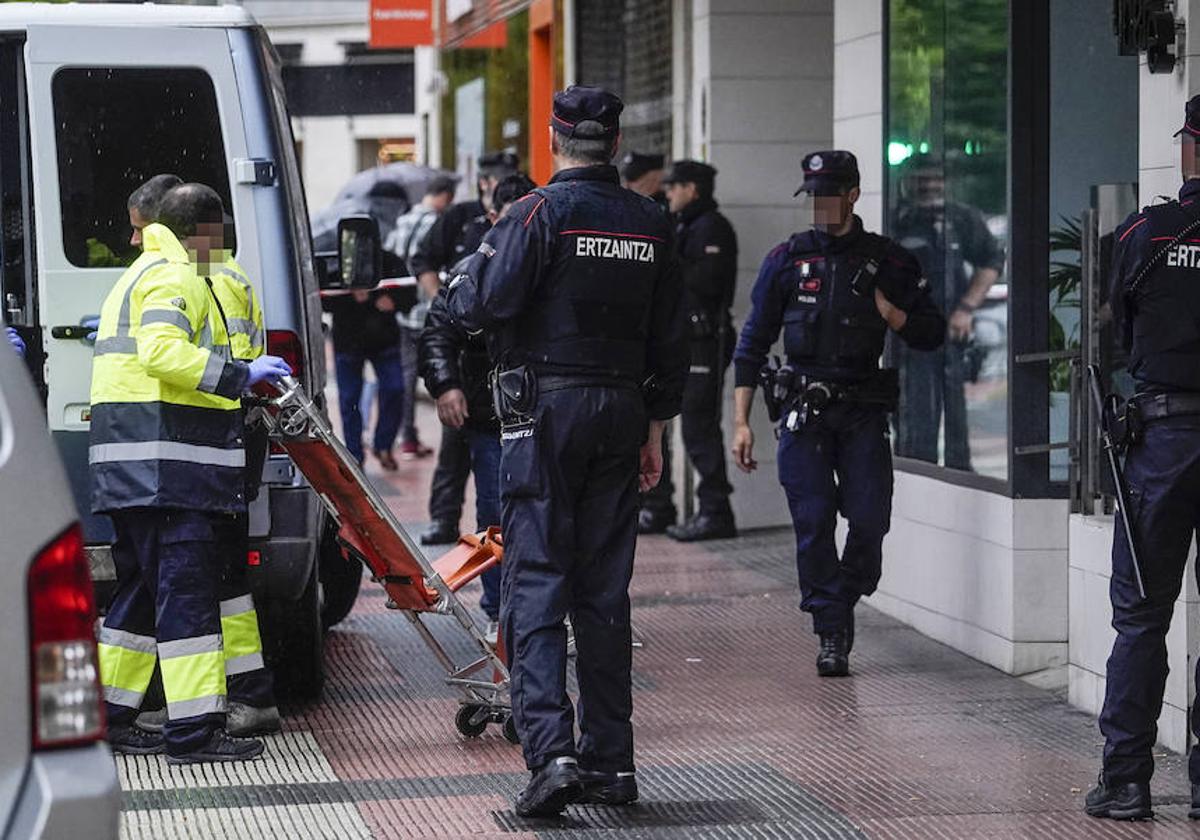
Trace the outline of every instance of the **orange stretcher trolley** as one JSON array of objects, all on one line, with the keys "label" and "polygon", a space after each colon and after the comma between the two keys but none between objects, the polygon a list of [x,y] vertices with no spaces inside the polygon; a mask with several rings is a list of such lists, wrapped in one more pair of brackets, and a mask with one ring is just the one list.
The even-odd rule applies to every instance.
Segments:
[{"label": "orange stretcher trolley", "polygon": [[[362,561],[388,594],[388,607],[403,612],[447,673],[447,682],[461,693],[461,706],[455,718],[456,729],[466,737],[479,737],[490,723],[500,724],[508,741],[518,742],[509,699],[509,675],[502,646],[489,644],[484,631],[456,595],[459,589],[501,561],[503,550],[499,529],[462,536],[452,550],[430,564],[372,485],[295,378],[285,377],[278,386],[279,396],[262,401],[264,419],[273,441],[283,447],[339,525],[339,540],[349,555]],[[424,623],[430,615],[451,616],[474,643],[479,657],[460,665]]]}]

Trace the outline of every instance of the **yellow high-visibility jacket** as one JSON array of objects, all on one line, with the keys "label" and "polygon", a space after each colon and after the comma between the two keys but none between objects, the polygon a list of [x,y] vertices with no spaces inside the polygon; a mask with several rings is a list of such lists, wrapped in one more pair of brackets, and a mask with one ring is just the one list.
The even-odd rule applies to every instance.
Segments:
[{"label": "yellow high-visibility jacket", "polygon": [[[250,361],[264,354],[266,336],[262,309],[246,273],[234,259],[231,252],[222,252],[219,267],[212,268],[210,277],[214,291],[223,311],[228,331],[233,358],[245,361]],[[214,267],[219,262],[214,258]]]},{"label": "yellow high-visibility jacket", "polygon": [[144,252],[120,278],[103,304],[95,349],[91,389],[92,414],[89,449],[92,477],[92,508],[95,513],[134,507],[161,507],[236,513],[245,509],[243,467],[245,462],[240,397],[248,377],[248,364],[233,359],[227,330],[208,284],[196,272],[184,247],[164,225],[150,224],[143,231]]}]

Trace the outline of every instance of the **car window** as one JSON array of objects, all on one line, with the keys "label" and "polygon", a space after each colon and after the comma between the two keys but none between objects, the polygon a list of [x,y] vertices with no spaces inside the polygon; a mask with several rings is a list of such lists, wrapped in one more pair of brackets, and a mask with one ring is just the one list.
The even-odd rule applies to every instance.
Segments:
[{"label": "car window", "polygon": [[232,213],[226,157],[214,86],[206,71],[194,68],[66,68],[54,75],[52,90],[55,113],[64,252],[72,264],[81,267],[106,267],[128,265],[139,253],[131,243],[126,201],[131,192],[153,175],[172,172],[187,182],[205,183],[219,193],[228,211]]}]

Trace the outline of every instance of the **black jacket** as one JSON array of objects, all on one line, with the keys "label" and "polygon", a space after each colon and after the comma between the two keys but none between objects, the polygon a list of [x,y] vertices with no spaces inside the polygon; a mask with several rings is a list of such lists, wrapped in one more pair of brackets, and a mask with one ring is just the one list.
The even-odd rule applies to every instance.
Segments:
[{"label": "black jacket", "polygon": [[333,315],[332,336],[335,352],[347,353],[370,354],[398,346],[400,334],[395,312],[382,312],[377,309],[375,301],[379,294],[389,295],[398,307],[402,302],[395,293],[386,292],[373,292],[367,301],[360,303],[354,299],[353,293],[322,297],[322,308]]},{"label": "black jacket", "polygon": [[[490,364],[487,349],[482,334],[471,335],[452,319],[447,303],[447,290],[444,285],[432,303],[419,343],[418,366],[427,388],[435,399],[456,387],[464,392],[468,405],[467,427],[478,431],[499,432],[499,423],[495,415],[489,381]],[[454,267],[452,274],[456,277],[469,274],[473,264],[482,261],[482,255],[474,254]]]},{"label": "black jacket", "polygon": [[735,232],[729,222],[718,210],[716,200],[708,198],[695,200],[676,216],[676,251],[679,257],[689,314],[693,320],[693,338],[707,338],[702,334],[705,321],[710,325],[709,336],[715,336],[715,330],[728,324],[736,283],[738,246]]},{"label": "black jacket", "polygon": [[453,266],[476,250],[491,226],[481,201],[476,200],[456,203],[438,218],[418,246],[410,261],[409,268],[415,276],[427,272],[439,272]]}]

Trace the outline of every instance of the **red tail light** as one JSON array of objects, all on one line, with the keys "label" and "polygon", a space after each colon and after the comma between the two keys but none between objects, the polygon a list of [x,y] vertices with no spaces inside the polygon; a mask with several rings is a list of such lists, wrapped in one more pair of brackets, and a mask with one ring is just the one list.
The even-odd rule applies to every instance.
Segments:
[{"label": "red tail light", "polygon": [[31,681],[33,707],[32,746],[35,750],[74,745],[104,738],[104,719],[99,682],[95,630],[96,611],[93,590],[79,526],[75,525],[39,554],[32,563],[28,575]]},{"label": "red tail light", "polygon": [[267,330],[267,353],[284,359],[292,369],[294,378],[302,379],[304,374],[304,362],[302,345],[298,335],[290,331],[282,330]]}]

